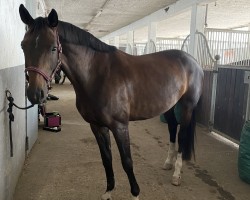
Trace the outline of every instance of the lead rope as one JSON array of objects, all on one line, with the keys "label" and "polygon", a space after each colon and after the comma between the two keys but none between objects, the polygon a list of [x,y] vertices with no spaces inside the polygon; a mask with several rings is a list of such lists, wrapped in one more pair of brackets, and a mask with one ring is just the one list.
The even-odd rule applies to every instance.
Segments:
[{"label": "lead rope", "polygon": [[14,122],[13,106],[14,106],[19,109],[24,110],[26,110],[34,106],[33,104],[29,106],[25,107],[21,107],[17,106],[14,102],[14,98],[12,96],[11,92],[8,90],[5,91],[5,92],[7,100],[9,101],[9,106],[7,110],[7,111],[9,114],[9,129],[10,145],[10,157],[13,157],[13,146],[12,129],[12,122]]}]

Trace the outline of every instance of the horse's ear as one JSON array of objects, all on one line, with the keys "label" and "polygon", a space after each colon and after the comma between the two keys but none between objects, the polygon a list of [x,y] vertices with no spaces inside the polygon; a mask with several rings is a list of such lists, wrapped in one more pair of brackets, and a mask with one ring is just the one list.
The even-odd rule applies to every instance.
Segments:
[{"label": "horse's ear", "polygon": [[57,13],[55,9],[52,9],[48,16],[48,20],[49,26],[54,27],[56,27],[58,24],[58,17]]},{"label": "horse's ear", "polygon": [[19,8],[19,12],[21,19],[25,24],[29,26],[33,24],[34,22],[34,20],[28,11],[24,6],[22,3]]}]

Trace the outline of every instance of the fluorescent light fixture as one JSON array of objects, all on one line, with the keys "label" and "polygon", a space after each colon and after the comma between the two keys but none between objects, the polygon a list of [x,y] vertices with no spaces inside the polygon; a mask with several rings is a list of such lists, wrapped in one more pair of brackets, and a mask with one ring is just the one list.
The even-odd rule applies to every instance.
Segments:
[{"label": "fluorescent light fixture", "polygon": [[94,18],[98,18],[102,13],[102,10],[99,10],[95,16],[94,17]]}]

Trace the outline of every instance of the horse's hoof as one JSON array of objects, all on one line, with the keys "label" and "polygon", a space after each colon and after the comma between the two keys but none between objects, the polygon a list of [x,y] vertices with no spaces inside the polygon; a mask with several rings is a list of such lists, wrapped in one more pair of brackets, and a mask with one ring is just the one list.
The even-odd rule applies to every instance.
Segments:
[{"label": "horse's hoof", "polygon": [[177,177],[173,176],[172,179],[172,184],[175,186],[180,186],[181,184],[181,177],[179,176]]},{"label": "horse's hoof", "polygon": [[101,196],[101,200],[112,200],[111,193],[112,192],[107,192]]},{"label": "horse's hoof", "polygon": [[132,196],[132,200],[139,200],[139,196],[134,197],[136,196]]},{"label": "horse's hoof", "polygon": [[167,163],[165,163],[163,167],[164,170],[171,170],[173,168],[173,164]]}]

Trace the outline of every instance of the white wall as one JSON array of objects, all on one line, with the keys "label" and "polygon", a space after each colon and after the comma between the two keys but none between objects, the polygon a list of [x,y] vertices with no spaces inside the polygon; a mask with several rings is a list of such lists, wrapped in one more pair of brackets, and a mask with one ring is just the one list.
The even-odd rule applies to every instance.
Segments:
[{"label": "white wall", "polygon": [[12,122],[13,144],[13,150],[14,156],[10,158],[10,154],[9,123],[9,119],[8,114],[6,111],[8,107],[8,102],[5,97],[5,90],[8,89],[10,90],[15,100],[16,104],[23,106],[25,105],[25,99],[24,95],[25,89],[24,72],[24,65],[8,68],[0,70],[0,134],[0,200],[11,200],[19,175],[20,175],[25,157],[25,148],[26,128],[25,111],[21,111],[13,108],[13,113],[15,117],[13,124]]},{"label": "white wall", "polygon": [[[26,126],[26,112],[15,108],[12,109],[16,120],[12,124],[14,155],[14,156],[10,158],[9,128],[9,119],[8,114],[6,111],[8,107],[8,102],[5,97],[5,91],[6,89],[10,90],[14,98],[15,103],[20,106],[25,106],[25,88],[24,63],[24,56],[20,44],[23,38],[25,31],[25,27],[19,16],[19,4],[25,4],[25,0],[0,0],[0,42],[1,46],[0,51],[0,200],[11,200],[15,189],[15,187],[21,172],[25,158],[26,151],[25,150]],[[36,0],[27,0],[30,8],[35,8]],[[33,111],[37,114],[37,109]],[[33,134],[37,134],[37,132]]]},{"label": "white wall", "polygon": [[0,0],[0,42],[1,46],[0,51],[0,69],[7,68],[19,65],[24,63],[24,60],[23,53],[20,47],[20,43],[24,35],[25,31],[25,27],[21,21],[19,15],[19,6],[21,3],[25,4],[25,0]]}]

